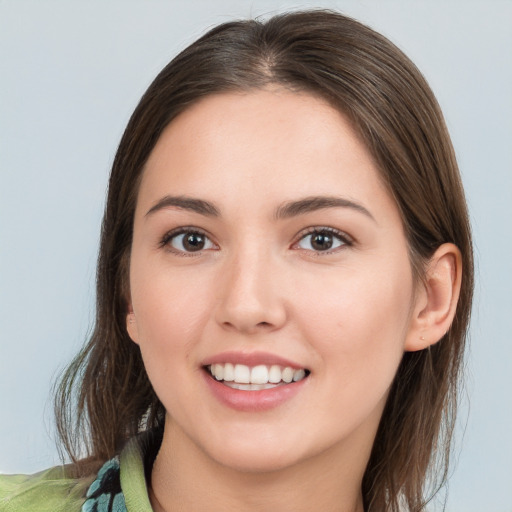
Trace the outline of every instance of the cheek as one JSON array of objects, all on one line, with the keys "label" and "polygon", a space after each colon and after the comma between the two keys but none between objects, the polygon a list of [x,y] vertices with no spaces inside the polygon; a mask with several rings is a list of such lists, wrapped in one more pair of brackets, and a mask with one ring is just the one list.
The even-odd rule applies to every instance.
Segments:
[{"label": "cheek", "polygon": [[182,272],[174,272],[164,269],[144,267],[139,271],[135,265],[131,275],[132,303],[137,320],[138,340],[146,365],[150,367],[165,363],[169,365],[178,360],[177,355],[183,362],[183,355],[188,358],[188,353],[197,340],[207,319],[204,313],[210,309],[211,294],[205,283],[199,283]]},{"label": "cheek", "polygon": [[[197,392],[189,386],[191,372],[197,371],[197,361],[194,350],[198,342],[206,320],[202,313],[208,309],[206,293],[199,294],[191,281],[160,271],[154,273],[134,274],[132,291],[133,307],[136,313],[139,338],[138,342],[148,377],[156,393],[166,409],[173,412],[186,410],[188,402],[193,402],[190,398]],[[177,393],[178,388],[181,392]]]},{"label": "cheek", "polygon": [[369,380],[382,378],[385,383],[391,380],[401,359],[408,325],[412,298],[412,279],[407,273],[395,271],[379,272],[378,267],[374,270],[362,273],[352,269],[341,276],[339,280],[332,281],[322,294],[303,294],[303,300],[300,306],[302,311],[298,316],[303,319],[301,326],[305,336],[319,355],[327,370],[350,386]]}]

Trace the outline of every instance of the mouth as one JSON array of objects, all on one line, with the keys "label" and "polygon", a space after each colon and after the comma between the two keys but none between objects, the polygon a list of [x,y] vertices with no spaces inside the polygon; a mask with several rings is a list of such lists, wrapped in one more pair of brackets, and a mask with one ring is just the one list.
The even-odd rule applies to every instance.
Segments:
[{"label": "mouth", "polygon": [[230,388],[245,391],[255,391],[271,389],[304,380],[309,376],[310,372],[307,368],[293,368],[289,366],[273,365],[262,365],[250,366],[243,364],[228,363],[216,363],[203,367],[210,377]]}]

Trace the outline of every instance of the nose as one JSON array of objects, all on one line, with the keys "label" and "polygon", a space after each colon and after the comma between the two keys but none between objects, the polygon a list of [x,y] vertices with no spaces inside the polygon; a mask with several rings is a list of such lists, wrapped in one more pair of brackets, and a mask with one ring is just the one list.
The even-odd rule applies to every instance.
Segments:
[{"label": "nose", "polygon": [[281,280],[282,274],[270,255],[260,251],[247,251],[226,262],[222,271],[223,275],[216,315],[216,321],[223,329],[241,332],[247,334],[255,334],[261,332],[269,332],[280,328],[285,324],[287,315],[284,298],[282,294]]}]

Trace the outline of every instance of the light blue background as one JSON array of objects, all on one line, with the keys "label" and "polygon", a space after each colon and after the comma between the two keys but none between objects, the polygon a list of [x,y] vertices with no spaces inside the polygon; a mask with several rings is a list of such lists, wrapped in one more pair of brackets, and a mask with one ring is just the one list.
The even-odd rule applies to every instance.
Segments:
[{"label": "light blue background", "polygon": [[477,285],[468,368],[467,400],[463,406],[457,437],[457,452],[447,508],[449,512],[503,512],[512,511],[512,270],[512,1],[446,1],[384,0],[313,2],[221,0],[195,1],[48,1],[0,0],[0,472],[32,472],[59,462],[52,440],[50,386],[53,379],[84,341],[94,315],[94,278],[98,236],[108,172],[119,140],[131,112],[150,81],[171,57],[211,26],[236,17],[249,17],[291,8],[320,6],[335,8],[366,22],[398,44],[425,73],[443,108],[459,160],[472,217],[477,261]]}]

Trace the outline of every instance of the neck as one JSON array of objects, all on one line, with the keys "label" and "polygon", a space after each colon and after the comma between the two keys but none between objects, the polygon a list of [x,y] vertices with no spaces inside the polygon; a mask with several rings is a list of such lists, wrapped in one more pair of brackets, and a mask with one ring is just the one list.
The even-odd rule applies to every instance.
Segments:
[{"label": "neck", "polygon": [[323,453],[283,469],[264,472],[239,471],[221,464],[211,458],[188,438],[179,427],[167,421],[162,445],[153,468],[150,495],[150,499],[155,512],[201,512],[205,510],[212,512],[261,512],[271,510],[302,512],[317,510],[324,512],[364,512],[361,490],[361,481],[369,455],[369,449],[361,456],[360,446],[355,450],[345,450],[340,445],[340,450]]}]

